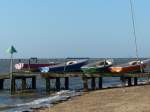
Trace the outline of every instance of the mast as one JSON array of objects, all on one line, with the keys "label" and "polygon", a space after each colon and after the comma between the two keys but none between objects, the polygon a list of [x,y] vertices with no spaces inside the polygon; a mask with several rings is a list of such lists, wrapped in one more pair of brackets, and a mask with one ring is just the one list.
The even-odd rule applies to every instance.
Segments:
[{"label": "mast", "polygon": [[134,9],[133,0],[130,0],[130,7],[132,20],[133,33],[134,37],[135,51],[137,60],[139,60],[138,49],[137,41],[137,37],[135,25],[135,20]]},{"label": "mast", "polygon": [[133,0],[130,0],[130,7],[132,19],[133,33],[134,37],[135,49],[135,50],[137,61],[140,61],[140,71],[143,72],[143,67],[139,58],[138,51],[137,37],[135,23],[135,18],[134,11],[134,7]]}]

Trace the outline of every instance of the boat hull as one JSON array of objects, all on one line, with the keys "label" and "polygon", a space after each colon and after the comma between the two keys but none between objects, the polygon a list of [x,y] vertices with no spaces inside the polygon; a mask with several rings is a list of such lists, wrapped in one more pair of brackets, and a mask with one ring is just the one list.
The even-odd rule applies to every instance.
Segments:
[{"label": "boat hull", "polygon": [[44,67],[56,65],[54,63],[48,64],[31,64],[17,63],[19,64],[15,64],[16,71],[17,70],[30,71],[34,72],[38,72],[39,71],[39,67]]},{"label": "boat hull", "polygon": [[85,68],[81,68],[84,73],[92,74],[96,73],[100,73],[107,72],[108,68],[109,67],[111,66],[105,66],[103,67],[93,67]]},{"label": "boat hull", "polygon": [[143,71],[143,70],[146,66],[146,64],[142,65],[133,66],[125,67],[113,67],[109,68],[110,72],[114,73],[115,72],[121,73],[128,72],[138,72]]},{"label": "boat hull", "polygon": [[76,72],[81,71],[81,67],[85,65],[86,63],[87,65],[87,59],[86,61],[82,61],[78,62],[77,60],[77,63],[75,63],[67,65],[66,63],[64,64],[59,65],[50,67],[41,67],[39,68],[41,72],[47,72],[45,73],[50,72]]},{"label": "boat hull", "polygon": [[111,65],[112,67],[113,61],[111,60],[103,60],[105,61],[100,61],[86,65],[82,67],[81,68],[84,73],[92,74],[96,73],[94,74],[98,73],[107,72],[108,69]]},{"label": "boat hull", "polygon": [[121,65],[113,66],[109,68],[109,71],[113,73],[129,73],[133,72],[131,73],[138,72],[144,72],[144,70],[150,62],[150,60],[145,60],[140,62],[142,62],[142,63],[134,65],[129,65],[131,64],[125,65],[127,66]]}]

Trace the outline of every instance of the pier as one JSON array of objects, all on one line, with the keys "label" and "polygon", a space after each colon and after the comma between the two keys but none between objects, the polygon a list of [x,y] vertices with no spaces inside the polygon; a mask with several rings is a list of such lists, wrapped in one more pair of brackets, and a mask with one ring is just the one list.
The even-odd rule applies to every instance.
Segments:
[{"label": "pier", "polygon": [[[90,90],[102,89],[103,87],[103,77],[120,77],[120,79],[123,83],[127,82],[127,86],[134,86],[138,85],[138,78],[142,78],[145,77],[150,78],[150,73],[114,73],[108,73],[90,74],[84,74],[83,72],[79,72],[61,73],[52,73],[28,72],[15,72],[12,74],[12,78],[11,82],[12,82],[10,86],[10,92],[11,94],[15,94],[17,90],[16,87],[16,80],[21,80],[21,89],[20,91],[32,89],[32,90],[36,89],[36,85],[37,76],[41,76],[40,77],[45,79],[45,86],[46,92],[50,92],[52,90],[51,85],[51,81],[54,80],[55,80],[55,83],[56,91],[60,91],[61,89],[62,82],[61,81],[62,77],[64,79],[63,83],[64,87],[63,89],[68,90],[69,88],[69,78],[72,77],[81,77],[83,86],[83,90],[87,92],[89,90],[88,83],[89,79],[91,83],[91,87]],[[4,73],[6,74],[0,74],[0,90],[3,90],[4,88],[4,82],[6,79],[10,79],[10,74],[8,73]],[[26,81],[27,79],[31,79],[31,87],[29,88],[28,89]],[[98,81],[96,81],[97,79]],[[96,83],[98,82],[98,84]],[[98,87],[96,86],[98,85]]]}]

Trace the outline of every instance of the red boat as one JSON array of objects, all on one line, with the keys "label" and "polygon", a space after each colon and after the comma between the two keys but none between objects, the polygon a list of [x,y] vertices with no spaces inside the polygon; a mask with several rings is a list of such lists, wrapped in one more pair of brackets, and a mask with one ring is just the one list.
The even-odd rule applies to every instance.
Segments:
[{"label": "red boat", "polygon": [[33,72],[38,71],[40,70],[37,70],[41,67],[44,67],[56,65],[56,64],[52,62],[53,63],[45,64],[38,64],[40,63],[33,64],[29,64],[21,63],[15,64],[15,69],[18,70],[22,70],[35,71]]},{"label": "red boat", "polygon": [[150,59],[146,60],[140,61],[133,61],[123,64],[113,66],[109,68],[109,71],[113,73],[119,73],[134,72],[139,72],[144,71],[144,70],[150,63]]}]

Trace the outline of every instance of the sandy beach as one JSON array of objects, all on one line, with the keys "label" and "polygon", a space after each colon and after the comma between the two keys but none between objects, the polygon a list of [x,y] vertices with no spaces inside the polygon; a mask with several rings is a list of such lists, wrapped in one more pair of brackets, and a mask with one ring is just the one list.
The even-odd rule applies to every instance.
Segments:
[{"label": "sandy beach", "polygon": [[[130,87],[123,88],[107,89],[103,90],[99,90],[87,93],[84,94],[84,95],[76,97],[73,98],[68,101],[63,102],[55,105],[53,107],[44,109],[38,110],[38,112],[150,112],[150,85],[146,85],[142,86]],[[35,111],[37,112],[37,110]]]}]

